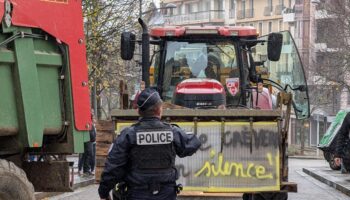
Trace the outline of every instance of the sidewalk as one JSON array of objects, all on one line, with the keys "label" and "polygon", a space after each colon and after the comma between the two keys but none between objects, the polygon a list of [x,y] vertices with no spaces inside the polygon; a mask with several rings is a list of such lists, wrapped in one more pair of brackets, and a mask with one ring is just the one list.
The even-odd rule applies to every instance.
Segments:
[{"label": "sidewalk", "polygon": [[324,183],[336,189],[349,196],[350,196],[350,174],[341,174],[340,169],[339,171],[330,169],[329,167],[315,167],[313,168],[303,168],[303,172]]},{"label": "sidewalk", "polygon": [[323,156],[309,155],[295,155],[291,156],[288,156],[288,158],[295,159],[313,159],[320,160],[324,160],[324,157]]},{"label": "sidewalk", "polygon": [[290,145],[288,148],[288,152],[289,156],[288,156],[289,158],[300,159],[319,159],[324,160],[324,158],[323,151],[319,150],[315,147],[304,147],[303,154],[301,151],[301,147],[297,145]]}]

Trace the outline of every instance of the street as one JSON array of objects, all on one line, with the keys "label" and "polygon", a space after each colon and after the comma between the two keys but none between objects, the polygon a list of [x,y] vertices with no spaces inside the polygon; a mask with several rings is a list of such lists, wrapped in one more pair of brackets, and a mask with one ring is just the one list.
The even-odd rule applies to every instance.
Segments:
[{"label": "street", "polygon": [[[289,159],[289,172],[290,182],[296,182],[298,185],[298,193],[289,193],[289,200],[309,200],[313,199],[322,200],[328,200],[332,199],[337,200],[343,200],[350,199],[350,197],[345,195],[344,194],[329,186],[318,181],[302,172],[302,167],[316,167],[325,166],[329,165],[323,160],[299,159]],[[49,200],[99,200],[97,192],[98,185],[91,185],[86,187],[78,189],[72,193],[66,193],[53,197],[49,198]]]}]

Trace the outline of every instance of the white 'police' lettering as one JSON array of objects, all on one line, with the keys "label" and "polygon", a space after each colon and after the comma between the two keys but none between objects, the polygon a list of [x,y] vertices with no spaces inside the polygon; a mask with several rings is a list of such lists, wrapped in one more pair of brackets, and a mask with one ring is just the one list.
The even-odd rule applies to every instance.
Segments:
[{"label": "white 'police' lettering", "polygon": [[153,145],[164,144],[168,144],[172,142],[174,137],[173,136],[173,132],[171,131],[154,131],[150,132],[138,132],[136,133],[137,145]]}]

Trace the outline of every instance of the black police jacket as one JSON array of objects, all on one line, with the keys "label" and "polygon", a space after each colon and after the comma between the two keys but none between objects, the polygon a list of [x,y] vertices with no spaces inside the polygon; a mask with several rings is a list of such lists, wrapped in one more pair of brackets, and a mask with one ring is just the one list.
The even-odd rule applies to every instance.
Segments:
[{"label": "black police jacket", "polygon": [[[129,185],[134,186],[146,186],[152,183],[174,183],[178,177],[177,172],[174,166],[175,154],[181,157],[190,156],[198,150],[201,144],[197,137],[194,134],[188,135],[183,130],[176,126],[165,123],[154,117],[155,118],[143,118],[136,124],[128,128],[124,129],[114,142],[108,155],[104,170],[101,177],[100,185],[98,190],[101,198],[106,198],[108,195],[110,190],[113,189],[118,182],[125,182]],[[156,143],[158,142],[166,144],[156,145],[150,145],[148,149],[144,149],[146,145],[139,149],[140,145],[146,142],[153,142],[151,140]],[[155,132],[163,131],[153,138],[145,137],[148,130],[152,130]],[[146,151],[151,152],[154,156],[147,154],[138,154],[142,151]],[[161,161],[163,157],[169,157],[166,161]],[[166,140],[171,140],[171,144],[167,144]],[[146,156],[148,161],[146,161],[144,155],[149,155]],[[157,165],[153,170],[152,166]],[[142,162],[138,162],[137,160],[143,160]],[[158,152],[162,152],[162,154],[156,153]],[[171,130],[172,135],[169,134]],[[159,168],[164,168],[160,170]]]},{"label": "black police jacket", "polygon": [[[335,156],[338,157],[350,156],[344,154],[349,154],[350,150],[346,148],[350,148],[349,142],[350,142],[349,138],[350,124],[350,111],[345,117],[343,122],[337,134],[336,139],[336,149]],[[345,153],[346,152],[348,153]]]}]

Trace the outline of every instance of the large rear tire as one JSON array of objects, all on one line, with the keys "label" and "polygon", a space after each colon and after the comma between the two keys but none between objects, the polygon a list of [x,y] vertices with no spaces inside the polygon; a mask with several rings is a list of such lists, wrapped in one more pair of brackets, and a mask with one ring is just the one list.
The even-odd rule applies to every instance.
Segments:
[{"label": "large rear tire", "polygon": [[7,200],[11,199],[22,200],[35,200],[34,192],[34,188],[32,184],[28,181],[27,177],[24,171],[18,167],[13,163],[6,160],[4,160],[0,159],[0,200]]}]

